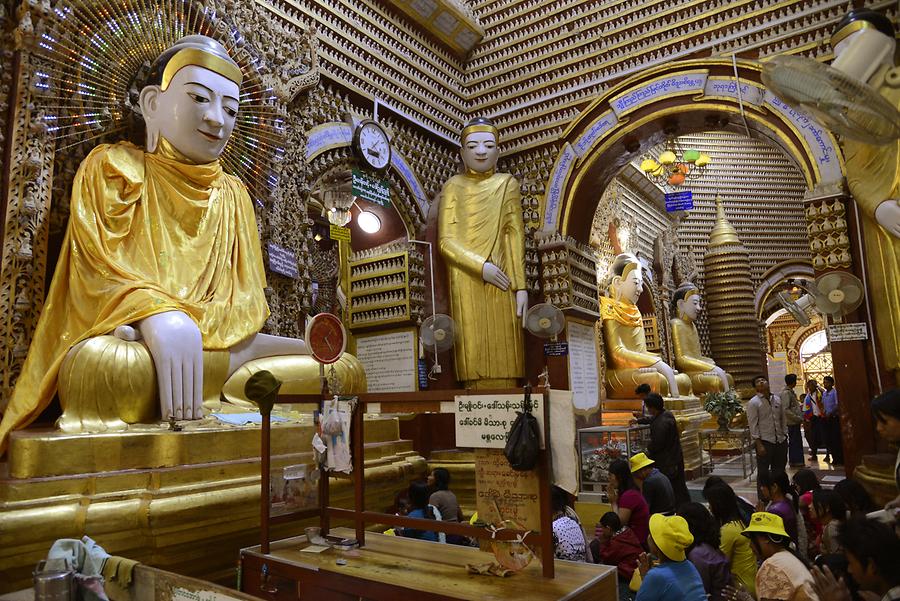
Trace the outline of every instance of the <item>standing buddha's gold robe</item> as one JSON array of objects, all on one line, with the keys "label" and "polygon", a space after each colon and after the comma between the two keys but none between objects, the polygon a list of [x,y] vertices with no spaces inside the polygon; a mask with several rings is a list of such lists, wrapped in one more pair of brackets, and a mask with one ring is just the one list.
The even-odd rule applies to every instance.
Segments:
[{"label": "standing buddha's gold robe", "polygon": [[[708,373],[716,367],[714,360],[702,355],[699,336],[694,323],[680,318],[672,318],[670,322],[674,351],[675,363],[674,367],[690,377],[693,393],[697,395],[709,392],[719,392],[725,390],[719,375],[712,375]],[[731,374],[726,374],[730,385],[733,389],[734,383]]]},{"label": "standing buddha's gold robe", "polygon": [[[869,299],[873,307],[875,327],[883,364],[900,378],[900,238],[892,235],[874,220],[875,209],[884,201],[897,202],[900,197],[900,140],[895,140],[886,145],[876,146],[845,138],[842,143],[845,158],[847,182],[851,193],[862,213],[862,225],[865,242]],[[889,84],[885,76],[890,70],[878,75],[872,85],[894,106],[900,108],[900,83]],[[895,76],[889,80],[896,82],[900,79]],[[892,70],[895,74],[900,71],[899,67]]]},{"label": "standing buddha's gold robe", "polygon": [[236,177],[224,173],[218,161],[194,166],[162,139],[158,153],[150,154],[127,142],[97,146],[82,163],[73,181],[70,221],[51,286],[22,372],[0,426],[0,454],[5,449],[9,432],[31,423],[49,403],[56,392],[59,368],[70,348],[81,341],[113,332],[117,326],[135,323],[151,315],[175,310],[184,312],[199,325],[205,350],[225,350],[260,331],[269,313],[264,294],[265,274],[252,202],[244,185]]},{"label": "standing buddha's gold robe", "polygon": [[[606,394],[609,399],[631,399],[635,397],[634,392],[638,385],[647,383],[653,391],[665,396],[671,396],[667,378],[651,367],[661,360],[661,356],[647,350],[645,334],[640,310],[634,304],[615,300],[608,297],[600,297],[601,314],[606,362]],[[691,391],[690,379],[684,374],[675,374],[679,395],[689,395]]]},{"label": "standing buddha's gold robe", "polygon": [[[524,351],[521,318],[516,316],[516,291],[526,289],[524,266],[524,224],[521,213],[518,181],[510,174],[468,174],[454,176],[445,183],[440,201],[438,220],[439,248],[448,270],[451,314],[457,325],[457,337],[455,347],[455,363],[457,379],[464,382],[483,380],[508,380],[524,377]],[[482,280],[482,269],[485,262],[496,264],[510,279],[509,289],[504,291]]]}]

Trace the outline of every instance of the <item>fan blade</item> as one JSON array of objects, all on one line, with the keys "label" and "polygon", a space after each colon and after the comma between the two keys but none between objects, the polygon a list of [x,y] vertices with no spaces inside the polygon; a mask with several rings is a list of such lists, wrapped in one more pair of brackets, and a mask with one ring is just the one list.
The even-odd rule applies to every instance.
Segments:
[{"label": "fan blade", "polygon": [[846,306],[854,305],[856,303],[860,300],[862,296],[862,292],[860,288],[853,284],[848,284],[841,290],[844,292],[845,296],[843,304]]},{"label": "fan blade", "polygon": [[841,284],[842,278],[839,272],[833,272],[819,278],[816,285],[817,289],[823,294],[826,295],[833,290],[837,289]]},{"label": "fan blade", "polygon": [[829,315],[834,315],[840,313],[840,306],[832,302],[824,295],[816,295],[815,300],[815,308],[820,312]]}]

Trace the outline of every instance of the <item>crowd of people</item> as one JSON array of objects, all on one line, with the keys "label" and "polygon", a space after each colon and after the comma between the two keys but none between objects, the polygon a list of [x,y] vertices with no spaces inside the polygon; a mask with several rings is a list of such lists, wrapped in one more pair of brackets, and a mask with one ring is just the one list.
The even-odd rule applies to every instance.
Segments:
[{"label": "crowd of people", "polygon": [[[607,492],[612,509],[597,522],[592,541],[567,546],[558,557],[616,566],[620,601],[852,601],[865,600],[900,601],[900,495],[881,510],[857,481],[845,478],[831,489],[824,488],[811,468],[798,469],[791,479],[773,458],[780,452],[775,446],[789,443],[779,434],[766,438],[772,431],[760,431],[764,456],[770,457],[768,468],[758,474],[758,500],[755,504],[739,496],[729,484],[715,476],[708,478],[702,490],[704,503],[678,501],[675,489],[680,474],[678,468],[662,472],[651,457],[643,453],[611,462]],[[891,443],[900,443],[900,390],[893,390],[875,399],[872,406],[879,434]],[[777,431],[780,400],[773,402],[765,379],[757,379],[760,424],[775,421]],[[651,425],[662,413],[652,395],[647,395]],[[582,537],[568,523],[568,541]],[[842,457],[833,446],[828,451],[836,462]],[[822,413],[826,420],[835,407],[830,405]],[[900,487],[900,454],[895,475]],[[806,395],[815,403],[819,402],[812,391]],[[826,383],[826,392],[833,389],[832,383]]]}]

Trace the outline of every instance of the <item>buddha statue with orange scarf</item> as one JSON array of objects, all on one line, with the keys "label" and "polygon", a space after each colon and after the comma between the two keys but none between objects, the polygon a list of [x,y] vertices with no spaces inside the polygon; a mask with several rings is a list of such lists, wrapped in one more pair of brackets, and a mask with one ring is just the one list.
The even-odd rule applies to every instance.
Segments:
[{"label": "buddha statue with orange scarf", "polygon": [[610,268],[608,283],[608,295],[600,298],[606,365],[606,397],[613,399],[632,399],[636,386],[646,383],[655,392],[667,397],[687,396],[691,394],[691,380],[686,374],[676,374],[672,368],[662,360],[661,356],[647,350],[641,314],[636,304],[643,290],[642,266],[634,254],[624,253],[617,256]]},{"label": "buddha statue with orange scarf", "polygon": [[[285,392],[320,392],[319,367],[308,354],[304,340],[259,334],[269,314],[264,292],[266,282],[253,205],[244,183],[223,171],[219,158],[235,127],[243,72],[216,40],[203,36],[187,36],[161,54],[153,64],[138,101],[146,128],[146,149],[126,142],[99,145],[81,164],[73,182],[70,219],[53,280],[26,361],[0,425],[0,454],[5,448],[11,431],[31,424],[58,392],[63,411],[58,425],[64,432],[98,432],[126,429],[129,424],[168,420],[195,420],[220,407],[220,398],[243,404],[243,382],[255,371],[267,369],[286,382]],[[336,369],[347,393],[365,386],[364,373],[354,357],[346,357]]]}]

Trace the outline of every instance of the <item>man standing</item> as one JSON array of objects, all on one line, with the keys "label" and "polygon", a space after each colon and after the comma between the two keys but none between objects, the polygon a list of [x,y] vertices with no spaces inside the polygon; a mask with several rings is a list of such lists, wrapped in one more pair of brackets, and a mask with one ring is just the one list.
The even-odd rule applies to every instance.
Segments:
[{"label": "man standing", "polygon": [[824,411],[824,407],[822,401],[822,391],[816,379],[809,379],[806,385],[806,393],[803,404],[803,412],[806,423],[806,437],[810,452],[810,459],[817,462],[817,453],[820,443],[824,441],[823,423]]},{"label": "man standing", "polygon": [[748,422],[751,436],[754,441],[759,474],[784,472],[787,459],[787,432],[784,407],[781,400],[778,396],[771,393],[768,380],[763,376],[759,376],[754,379],[754,385],[757,393],[749,402],[746,409]]},{"label": "man standing", "polygon": [[645,398],[644,403],[651,417],[640,418],[637,422],[650,425],[650,441],[647,448],[647,456],[654,460],[658,469],[670,480],[674,494],[676,506],[690,501],[685,479],[683,454],[680,442],[680,436],[675,418],[671,411],[665,410],[663,397],[657,393],[650,393]]},{"label": "man standing", "polygon": [[803,414],[799,400],[794,389],[797,383],[797,375],[788,373],[785,377],[785,387],[780,397],[785,405],[785,418],[788,431],[789,444],[788,449],[788,460],[791,467],[805,467],[803,456],[801,426],[803,419]]},{"label": "man standing", "polygon": [[638,453],[630,458],[630,468],[635,481],[641,489],[641,492],[649,507],[650,514],[661,513],[669,515],[673,514],[675,510],[675,502],[674,493],[670,480],[654,467],[655,462],[647,457],[645,453]]},{"label": "man standing", "polygon": [[825,391],[822,395],[822,399],[825,413],[824,422],[826,449],[826,453],[825,462],[832,462],[837,465],[843,465],[843,456],[839,408],[838,395],[834,385],[834,378],[831,376],[825,376],[823,380]]}]

